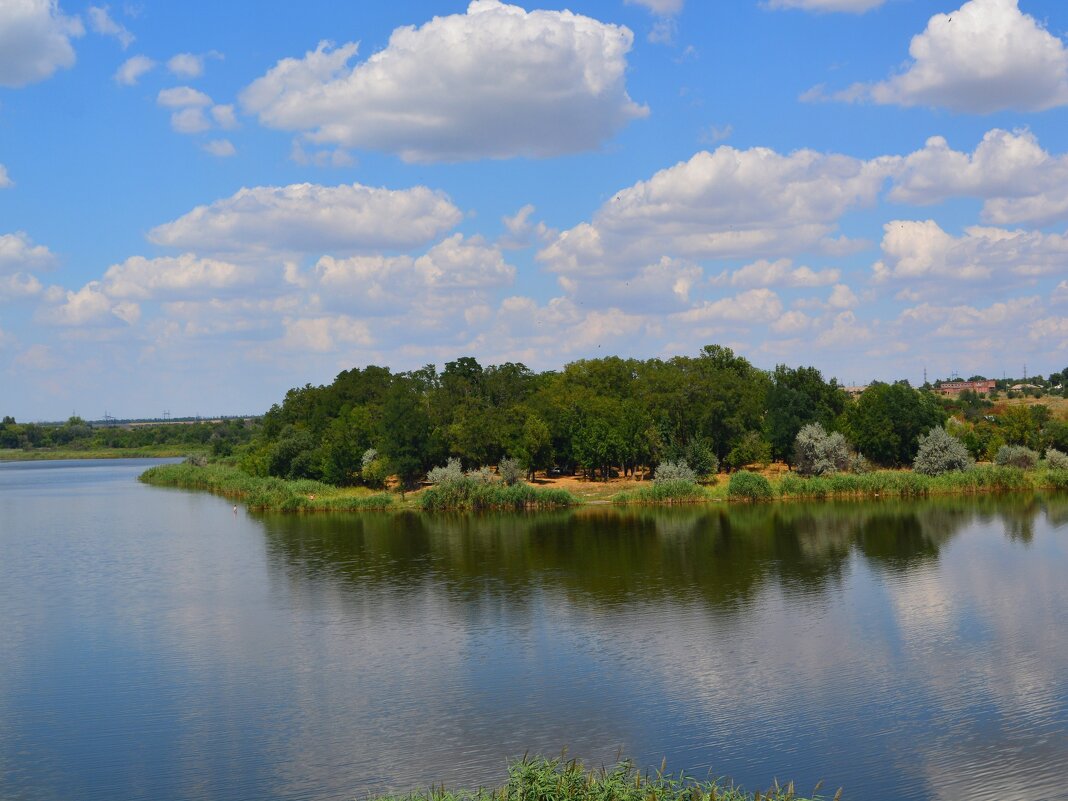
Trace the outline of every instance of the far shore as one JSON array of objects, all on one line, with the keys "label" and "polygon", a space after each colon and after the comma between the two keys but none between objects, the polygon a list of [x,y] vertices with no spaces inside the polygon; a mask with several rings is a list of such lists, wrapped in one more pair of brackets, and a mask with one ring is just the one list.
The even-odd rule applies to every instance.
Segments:
[{"label": "far shore", "polygon": [[46,449],[0,449],[0,462],[44,461],[49,460],[101,460],[131,458],[185,458],[195,454],[188,448],[177,448],[173,446],[163,446],[159,447],[127,448],[94,449],[88,450]]},{"label": "far shore", "polygon": [[[586,480],[576,476],[537,477],[533,483],[507,487],[500,484],[454,488],[423,487],[405,492],[354,487],[337,487],[313,481],[254,477],[235,467],[219,464],[198,465],[186,463],[152,467],[139,478],[149,485],[207,491],[245,504],[248,508],[261,511],[304,512],[339,511],[439,511],[530,510],[604,505],[639,506],[844,499],[914,498],[1006,492],[1068,491],[1068,470],[1024,469],[983,465],[967,471],[931,477],[908,470],[879,470],[862,474],[843,473],[806,479],[780,466],[757,473],[742,471],[702,484],[675,482],[665,485],[648,480],[620,479]],[[757,496],[750,492],[752,481],[731,481],[741,476],[755,479],[767,492]]]}]

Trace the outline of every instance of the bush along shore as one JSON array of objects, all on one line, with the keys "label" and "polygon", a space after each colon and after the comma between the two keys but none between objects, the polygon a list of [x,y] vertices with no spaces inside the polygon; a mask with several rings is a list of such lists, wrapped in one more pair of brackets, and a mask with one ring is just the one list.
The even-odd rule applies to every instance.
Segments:
[{"label": "bush along shore", "polygon": [[236,467],[223,464],[203,464],[195,458],[180,464],[154,466],[140,476],[140,481],[153,486],[203,490],[242,502],[250,509],[265,511],[302,512],[337,511],[341,512],[397,510],[419,508],[429,511],[465,511],[541,509],[564,508],[577,504],[577,499],[565,490],[536,488],[521,482],[510,485],[464,475],[459,480],[439,483],[418,493],[401,494],[383,491],[375,492],[365,488],[341,488],[311,480],[294,480],[253,476]]},{"label": "bush along shore", "polygon": [[[777,784],[765,792],[751,793],[713,779],[700,781],[685,776],[665,774],[666,764],[656,773],[641,773],[629,762],[623,762],[611,770],[587,771],[580,762],[526,758],[510,766],[507,782],[499,788],[473,791],[458,791],[443,787],[404,796],[384,796],[371,801],[741,801],[806,801],[796,794],[792,782],[783,787]],[[808,801],[821,800],[816,787]],[[842,793],[838,789],[832,801],[839,801]]]}]

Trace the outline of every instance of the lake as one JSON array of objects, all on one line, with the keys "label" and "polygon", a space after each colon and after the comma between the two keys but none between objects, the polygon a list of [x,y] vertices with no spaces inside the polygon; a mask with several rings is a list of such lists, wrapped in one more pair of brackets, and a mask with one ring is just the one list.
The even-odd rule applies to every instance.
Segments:
[{"label": "lake", "polygon": [[510,757],[567,752],[600,766],[626,754],[644,765],[728,777],[755,790],[789,778],[806,794],[821,778],[829,796],[841,785],[846,799],[1068,799],[1068,498],[1019,496],[648,510],[595,509],[523,515],[258,515],[209,495],[145,487],[135,477],[153,461],[0,463],[0,799],[343,799],[440,783],[470,786],[500,782]]}]

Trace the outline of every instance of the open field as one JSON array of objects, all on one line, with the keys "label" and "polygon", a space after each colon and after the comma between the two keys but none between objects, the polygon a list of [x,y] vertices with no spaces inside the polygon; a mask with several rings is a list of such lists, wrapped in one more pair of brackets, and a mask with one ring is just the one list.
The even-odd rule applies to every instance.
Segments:
[{"label": "open field", "polygon": [[80,460],[91,459],[152,458],[180,458],[207,452],[206,448],[194,448],[171,445],[134,448],[113,448],[86,450],[48,449],[0,449],[0,461]]}]

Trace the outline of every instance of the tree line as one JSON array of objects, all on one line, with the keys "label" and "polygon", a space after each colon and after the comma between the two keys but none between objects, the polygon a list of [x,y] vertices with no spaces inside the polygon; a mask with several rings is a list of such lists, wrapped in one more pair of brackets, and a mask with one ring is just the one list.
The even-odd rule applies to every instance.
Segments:
[{"label": "tree line", "polygon": [[0,422],[0,449],[54,449],[90,451],[175,446],[193,447],[199,450],[209,450],[216,455],[223,456],[231,454],[235,447],[248,443],[252,438],[255,425],[237,418],[213,422],[127,426],[108,426],[94,425],[77,416],[73,416],[63,423],[17,423],[12,416],[5,416]]},{"label": "tree line", "polygon": [[380,365],[342,371],[330,385],[293,388],[266,413],[258,433],[239,461],[250,474],[315,479],[338,485],[361,483],[380,486],[389,474],[410,486],[453,457],[469,470],[495,465],[507,457],[517,459],[529,476],[547,469],[594,478],[641,474],[666,461],[684,461],[700,475],[776,460],[792,462],[796,436],[803,426],[817,422],[828,432],[841,432],[858,451],[875,464],[887,467],[911,465],[921,436],[946,422],[950,404],[905,382],[874,383],[855,400],[815,368],[780,365],[770,371],[760,370],[725,346],[708,345],[696,356],[641,360],[610,357],[574,361],[558,371],[535,372],[518,362],[483,367],[469,355],[449,362],[440,371],[433,365],[397,374]]}]

